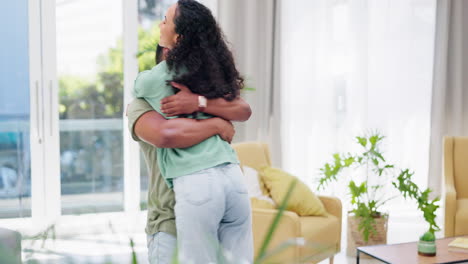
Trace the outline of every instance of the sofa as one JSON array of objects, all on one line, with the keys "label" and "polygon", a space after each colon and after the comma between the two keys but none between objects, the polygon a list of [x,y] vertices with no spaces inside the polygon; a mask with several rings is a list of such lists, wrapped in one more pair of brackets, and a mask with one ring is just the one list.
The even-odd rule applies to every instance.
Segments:
[{"label": "sofa", "polygon": [[3,228],[0,228],[0,263],[18,264],[22,263],[21,256],[21,234],[15,231]]},{"label": "sofa", "polygon": [[468,137],[444,137],[444,151],[443,166],[444,180],[445,226],[445,237],[468,235],[468,152]]},{"label": "sofa", "polygon": [[[338,198],[326,196],[318,196],[327,211],[326,216],[302,216],[290,211],[285,211],[276,230],[271,240],[268,250],[273,250],[288,240],[300,238],[295,241],[301,241],[305,242],[303,247],[298,243],[283,250],[267,259],[267,263],[316,263],[329,258],[331,263],[333,263],[333,258],[336,253],[340,252],[342,215],[342,207],[341,202]],[[259,142],[246,142],[233,145],[242,166],[247,166],[258,170],[265,166],[271,166],[270,154],[269,149],[267,144]],[[272,209],[252,208],[252,218],[255,256],[257,256],[271,224],[278,210]]]}]

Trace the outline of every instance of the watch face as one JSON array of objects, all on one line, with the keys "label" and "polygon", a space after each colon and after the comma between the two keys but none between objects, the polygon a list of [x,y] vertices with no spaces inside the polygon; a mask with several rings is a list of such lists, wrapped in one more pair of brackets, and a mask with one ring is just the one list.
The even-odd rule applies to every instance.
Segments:
[{"label": "watch face", "polygon": [[207,99],[203,96],[200,96],[198,97],[199,101],[198,99],[199,103],[199,107],[206,107],[207,103]]}]

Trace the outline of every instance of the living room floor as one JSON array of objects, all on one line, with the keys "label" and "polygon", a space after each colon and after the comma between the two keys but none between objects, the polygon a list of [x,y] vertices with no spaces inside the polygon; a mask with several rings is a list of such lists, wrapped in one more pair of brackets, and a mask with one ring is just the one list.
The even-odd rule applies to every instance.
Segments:
[{"label": "living room floor", "polygon": [[[133,264],[132,259],[132,250],[130,244],[130,238],[134,243],[134,250],[136,259],[138,264],[147,264],[146,234],[142,233],[124,234],[119,233],[92,235],[82,235],[71,238],[58,238],[54,240],[50,239],[43,241],[23,240],[23,259],[24,263],[54,264],[71,263],[76,264],[80,263],[101,264]],[[416,241],[419,235],[425,232],[425,225],[420,224],[422,220],[420,216],[408,213],[390,217],[389,222],[388,243],[399,243],[412,241]],[[342,246],[342,251],[335,256],[334,264],[356,263],[355,258],[346,256],[346,242],[345,221],[343,221]],[[361,259],[361,263],[367,264],[382,263],[372,259]],[[319,263],[322,264],[330,263],[326,260]]]},{"label": "living room floor", "polygon": [[[47,240],[43,246],[41,241],[37,241],[32,245],[30,240],[23,241],[23,257],[24,263],[31,264],[79,264],[83,263],[90,264],[133,264],[132,259],[132,253],[129,236],[122,234],[103,234],[99,235],[84,235],[68,239],[63,239]],[[134,244],[134,250],[136,254],[137,264],[148,264],[146,242],[146,235],[143,233],[131,234]],[[336,255],[334,262],[335,264],[346,263],[355,263],[355,258],[347,257],[344,249],[343,251]],[[361,263],[366,264],[381,263],[370,259],[362,259]],[[319,263],[322,264],[329,264],[328,259]]]}]

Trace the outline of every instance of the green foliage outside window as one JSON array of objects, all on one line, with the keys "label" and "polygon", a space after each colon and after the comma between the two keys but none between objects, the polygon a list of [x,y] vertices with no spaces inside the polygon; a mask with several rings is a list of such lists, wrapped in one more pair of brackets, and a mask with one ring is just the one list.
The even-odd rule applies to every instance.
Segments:
[{"label": "green foliage outside window", "polygon": [[[106,118],[121,118],[123,114],[123,44],[120,38],[114,47],[110,48],[106,53],[101,55],[97,61],[99,72],[93,77],[87,77],[67,75],[63,75],[59,77],[59,111],[61,119],[82,119],[91,118],[95,119]],[[139,27],[138,34],[138,53],[134,55],[138,57],[139,72],[150,69],[155,65],[155,48],[159,41],[159,33],[158,26],[159,22],[155,22],[151,28],[146,31]]]}]

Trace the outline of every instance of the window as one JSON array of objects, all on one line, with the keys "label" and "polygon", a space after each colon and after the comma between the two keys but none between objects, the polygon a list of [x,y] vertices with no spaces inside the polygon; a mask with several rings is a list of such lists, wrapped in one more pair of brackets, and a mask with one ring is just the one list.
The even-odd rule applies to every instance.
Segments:
[{"label": "window", "polygon": [[123,91],[122,2],[113,0],[94,1],[90,0],[70,1],[56,0],[57,77],[59,85],[60,147],[60,176],[63,214],[72,214],[123,210],[123,203]]},{"label": "window", "polygon": [[[157,25],[166,9],[176,0],[166,1],[65,0],[27,1],[22,0],[5,4],[0,28],[2,36],[9,40],[0,43],[0,68],[0,218],[32,217],[24,220],[37,228],[56,221],[61,215],[91,213],[130,211],[134,212],[146,207],[147,174],[144,160],[140,160],[138,151],[128,133],[123,111],[137,72],[154,66],[154,45],[158,39]],[[137,59],[135,54],[152,44],[149,50]],[[14,222],[5,220],[4,227]],[[134,165],[141,163],[141,171]]]},{"label": "window", "polygon": [[0,96],[0,218],[24,217],[31,215],[31,183],[30,118],[29,56],[28,43],[29,39],[28,32],[28,1],[8,1],[3,3],[0,18],[0,32],[3,40],[0,44]]}]

